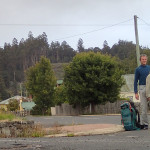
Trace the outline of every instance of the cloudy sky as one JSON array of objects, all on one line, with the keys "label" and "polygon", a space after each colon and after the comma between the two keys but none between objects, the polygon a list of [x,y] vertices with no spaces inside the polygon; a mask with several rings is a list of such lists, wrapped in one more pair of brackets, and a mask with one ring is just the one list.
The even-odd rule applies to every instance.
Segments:
[{"label": "cloudy sky", "polygon": [[80,38],[82,38],[84,43],[85,48],[94,47],[98,47],[102,48],[104,40],[108,40],[107,41],[110,47],[114,44],[118,42],[119,39],[123,40],[132,41],[135,43],[134,22],[134,15],[138,15],[138,23],[139,41],[140,45],[150,47],[150,0],[0,0],[0,46],[3,47],[4,43],[12,43],[13,38],[16,38],[19,42],[22,38],[27,39],[29,31],[32,31],[34,37],[36,37],[44,32],[47,34],[49,43],[53,41],[57,41],[61,42],[65,40],[71,46],[75,49],[77,49],[77,43]]}]

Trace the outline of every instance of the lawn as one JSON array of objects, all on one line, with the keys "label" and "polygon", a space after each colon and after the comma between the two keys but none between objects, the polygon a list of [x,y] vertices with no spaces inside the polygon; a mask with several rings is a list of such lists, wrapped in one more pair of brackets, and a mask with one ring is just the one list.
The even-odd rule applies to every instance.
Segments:
[{"label": "lawn", "polygon": [[10,121],[18,119],[15,115],[10,113],[0,112],[0,122],[2,120],[6,120]]}]

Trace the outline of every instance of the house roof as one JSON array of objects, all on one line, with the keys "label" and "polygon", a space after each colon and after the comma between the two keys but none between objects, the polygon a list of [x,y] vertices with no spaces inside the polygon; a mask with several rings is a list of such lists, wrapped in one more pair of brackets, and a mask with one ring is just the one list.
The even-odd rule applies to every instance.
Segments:
[{"label": "house roof", "polygon": [[23,97],[17,95],[17,96],[12,97],[7,99],[0,102],[0,104],[9,104],[9,101],[13,99],[15,99],[19,100]]},{"label": "house roof", "polygon": [[62,84],[63,82],[63,80],[57,80],[57,84]]},{"label": "house roof", "polygon": [[23,97],[18,95],[7,99],[0,102],[0,104],[9,104],[9,101],[12,100],[18,100],[18,101],[22,99],[28,100],[32,100],[26,97]]},{"label": "house roof", "polygon": [[23,109],[27,110],[31,110],[36,104],[32,101],[33,102],[22,102],[21,105]]}]

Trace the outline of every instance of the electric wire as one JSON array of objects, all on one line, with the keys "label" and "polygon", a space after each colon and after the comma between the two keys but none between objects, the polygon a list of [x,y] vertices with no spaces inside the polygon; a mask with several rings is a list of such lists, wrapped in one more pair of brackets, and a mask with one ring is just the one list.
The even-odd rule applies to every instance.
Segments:
[{"label": "electric wire", "polygon": [[91,33],[95,32],[108,28],[119,25],[123,23],[129,22],[130,21],[134,19],[131,19],[118,23],[111,25],[98,29],[86,32],[79,34],[74,35],[66,37],[60,38],[53,40],[51,41],[63,40],[61,39],[66,39],[78,36],[80,36]]},{"label": "electric wire", "polygon": [[[128,20],[114,24],[106,26],[102,28],[90,31],[83,33],[70,36],[57,39],[51,41],[63,40],[61,39],[66,39],[78,36],[80,36],[91,33],[95,32],[108,28],[115,26],[117,26],[130,21],[134,19],[128,19]],[[54,26],[51,24],[0,24],[1,25],[21,25],[24,26],[22,25],[36,26]],[[69,25],[67,26],[72,26],[73,25]],[[61,25],[56,24],[59,26]],[[67,25],[68,24],[65,25],[66,27]],[[102,24],[101,26],[103,26]]]},{"label": "electric wire", "polygon": [[[99,29],[93,30],[86,32],[78,34],[65,37],[54,39],[56,40],[51,40],[53,41],[57,41],[59,40],[71,38],[84,35],[88,34],[102,30],[113,27],[113,26],[124,25],[132,25],[130,24],[122,24],[128,22],[134,19],[128,19],[128,20],[114,24],[109,25],[105,26],[107,25],[97,24],[81,24],[83,25],[79,24],[0,24],[0,26],[56,26],[54,27],[59,26],[104,26],[104,27]],[[150,26],[150,24],[145,21],[142,19],[138,17],[139,19],[143,21],[146,25]],[[140,24],[138,25],[142,25],[144,24]]]},{"label": "electric wire", "polygon": [[[113,24],[0,24],[0,26],[44,26],[59,27],[89,27],[100,26],[104,27],[105,26],[110,26]],[[134,24],[122,24],[122,26],[131,26]],[[144,24],[139,24],[142,25],[146,25]]]},{"label": "electric wire", "polygon": [[138,17],[141,21],[143,21],[146,25],[150,26],[150,24],[148,23],[142,19]]}]

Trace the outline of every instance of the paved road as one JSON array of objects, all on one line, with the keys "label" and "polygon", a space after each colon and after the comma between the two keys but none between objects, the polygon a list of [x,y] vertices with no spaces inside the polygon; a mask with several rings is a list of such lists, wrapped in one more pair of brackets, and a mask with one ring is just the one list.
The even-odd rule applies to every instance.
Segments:
[{"label": "paved road", "polygon": [[74,137],[48,138],[18,138],[14,139],[8,138],[3,139],[2,137],[0,140],[0,150],[130,150],[150,150],[150,130],[143,130],[139,131],[130,131],[122,132],[114,134],[102,135],[88,136]]},{"label": "paved road", "polygon": [[119,115],[109,116],[99,115],[97,116],[50,116],[40,117],[36,117],[30,116],[26,118],[29,120],[33,120],[36,122],[34,123],[39,123],[46,127],[48,127],[52,126],[56,124],[63,125],[82,124],[119,124],[120,126],[121,122],[121,116]]},{"label": "paved road", "polygon": [[[119,115],[108,115],[110,116],[104,115],[98,115],[94,116],[50,116],[38,117],[28,116],[27,119],[29,120],[33,120],[36,122],[34,123],[39,123],[44,126],[46,127],[50,127],[56,124],[63,125],[82,124],[116,124],[120,125],[121,123],[121,116]],[[150,114],[149,116],[148,115],[150,121]]]},{"label": "paved road", "polygon": [[[130,150],[150,150],[150,130],[142,130],[138,131],[129,131],[112,134],[103,135],[83,136],[74,137],[46,138],[0,138],[0,150]],[[103,123],[120,124],[120,116],[92,116],[60,117],[34,117],[30,116],[28,118],[37,122],[41,123],[46,126],[51,126],[55,124],[53,123],[66,124],[72,124],[72,122],[79,124]]]}]

